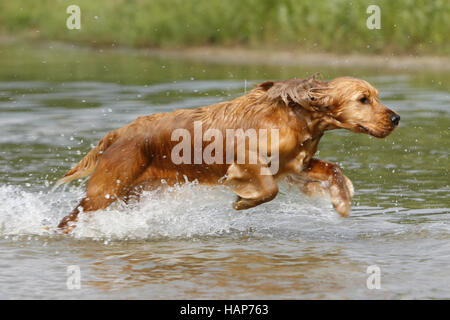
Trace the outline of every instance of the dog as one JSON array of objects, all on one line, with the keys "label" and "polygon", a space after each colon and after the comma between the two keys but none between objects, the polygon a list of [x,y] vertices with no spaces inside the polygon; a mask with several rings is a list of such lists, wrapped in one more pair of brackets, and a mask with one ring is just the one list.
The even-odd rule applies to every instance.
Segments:
[{"label": "dog", "polygon": [[[122,128],[110,132],[73,168],[67,172],[57,185],[83,177],[90,176],[84,197],[76,208],[59,223],[58,227],[67,230],[74,225],[80,212],[89,212],[105,208],[118,199],[126,202],[133,197],[138,197],[142,190],[154,188],[164,183],[170,185],[188,180],[210,185],[225,184],[238,196],[232,207],[238,211],[251,208],[274,199],[278,192],[278,181],[284,178],[298,187],[300,191],[309,196],[329,196],[336,211],[343,217],[349,216],[354,189],[351,181],[343,173],[339,166],[313,157],[326,130],[345,129],[358,133],[364,133],[379,138],[387,137],[399,124],[400,116],[380,102],[377,89],[366,81],[350,77],[341,77],[328,81],[320,80],[313,76],[306,79],[295,79],[284,81],[267,81],[258,85],[248,93],[233,100],[193,109],[186,109],[140,117]],[[192,161],[196,148],[207,148],[207,141],[196,142],[186,139],[188,147],[181,157],[187,161],[173,161],[174,150],[179,144],[180,139],[173,139],[173,133],[180,129],[189,134],[195,135],[195,123],[200,123],[204,129],[215,130],[213,157],[226,153],[228,161]],[[237,147],[225,143],[226,130],[251,130],[261,137],[262,129],[266,130],[265,156],[261,156],[261,138],[256,145],[244,144],[244,154],[238,162]],[[271,168],[277,161],[276,172]],[[253,156],[253,162],[248,160]]]}]

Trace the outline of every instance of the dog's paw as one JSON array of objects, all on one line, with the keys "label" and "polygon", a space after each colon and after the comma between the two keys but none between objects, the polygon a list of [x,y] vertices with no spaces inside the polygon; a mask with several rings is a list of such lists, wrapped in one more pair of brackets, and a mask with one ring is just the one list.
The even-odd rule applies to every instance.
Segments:
[{"label": "dog's paw", "polygon": [[348,217],[350,213],[351,207],[351,198],[349,197],[349,193],[346,189],[344,193],[338,186],[332,185],[330,188],[331,201],[333,206],[338,213],[344,218]]},{"label": "dog's paw", "polygon": [[238,198],[233,204],[233,209],[238,210],[243,210],[251,208],[259,204],[261,201],[256,200],[252,199],[249,199],[241,198],[239,195]]},{"label": "dog's paw", "polygon": [[348,198],[351,200],[353,198],[354,194],[354,188],[352,183],[350,179],[344,175],[343,176],[344,180],[346,189],[347,191]]},{"label": "dog's paw", "polygon": [[248,208],[249,207],[245,200],[240,197],[237,198],[239,199],[235,201],[232,206],[234,210],[243,210]]},{"label": "dog's paw", "polygon": [[345,201],[339,200],[341,201],[333,201],[333,205],[335,209],[343,218],[347,218],[348,217],[350,213],[351,207],[350,203]]}]

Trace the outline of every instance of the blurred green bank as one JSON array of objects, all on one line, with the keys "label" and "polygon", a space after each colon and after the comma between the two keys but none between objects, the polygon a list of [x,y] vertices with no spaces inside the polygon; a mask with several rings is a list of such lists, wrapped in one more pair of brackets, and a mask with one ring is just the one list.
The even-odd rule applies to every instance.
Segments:
[{"label": "blurred green bank", "polygon": [[[58,40],[94,46],[117,46],[179,48],[197,46],[238,46],[256,48],[294,48],[310,52],[321,51],[337,53],[391,54],[450,55],[450,0],[336,0],[332,1],[280,0],[123,0],[94,1],[90,0],[16,0],[0,2],[0,35],[30,39]],[[66,8],[73,3],[81,8],[81,30],[69,30],[66,26],[67,15]],[[371,14],[366,12],[369,5],[379,5],[381,13],[381,29],[368,29],[365,23]]]}]

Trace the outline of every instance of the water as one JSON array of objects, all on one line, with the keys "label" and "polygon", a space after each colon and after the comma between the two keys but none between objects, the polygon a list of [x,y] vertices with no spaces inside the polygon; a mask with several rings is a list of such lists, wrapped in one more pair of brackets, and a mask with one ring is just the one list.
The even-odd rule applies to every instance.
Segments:
[{"label": "water", "polygon": [[[449,146],[450,74],[443,72],[416,72],[375,69],[328,69],[309,67],[209,64],[151,57],[141,52],[113,52],[53,46],[35,47],[12,45],[0,48],[0,298],[192,298],[282,298],[371,299],[450,298],[450,212],[448,162]],[[105,210],[83,216],[73,234],[68,236],[55,235],[52,231],[62,217],[72,209],[83,194],[81,181],[52,192],[52,184],[85,154],[107,131],[120,127],[141,115],[209,104],[230,99],[250,89],[252,83],[264,80],[307,76],[320,70],[326,78],[344,75],[360,77],[372,82],[379,90],[383,102],[401,114],[401,125],[391,136],[382,140],[342,131],[327,132],[321,143],[318,157],[338,163],[354,184],[356,193],[350,218],[341,220],[327,200],[309,200],[284,184],[274,201],[243,212],[232,211],[233,194],[225,188],[199,186],[194,183],[144,195],[142,201],[128,206],[118,203]],[[366,267],[377,265],[381,271],[381,289],[368,290]],[[68,290],[67,267],[77,265],[81,273],[81,290]]]}]

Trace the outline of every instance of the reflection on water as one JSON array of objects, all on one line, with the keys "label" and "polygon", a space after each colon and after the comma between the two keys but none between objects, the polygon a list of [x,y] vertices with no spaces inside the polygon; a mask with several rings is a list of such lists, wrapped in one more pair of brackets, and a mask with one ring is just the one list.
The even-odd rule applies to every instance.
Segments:
[{"label": "reflection on water", "polygon": [[[449,111],[450,101],[448,73],[412,73],[392,74],[386,70],[315,69],[287,67],[216,65],[150,58],[144,55],[37,48],[0,48],[0,231],[0,298],[353,298],[450,298],[450,258],[448,153],[449,149]],[[57,236],[51,231],[83,194],[83,187],[73,186],[51,192],[51,185],[108,131],[120,127],[141,115],[209,104],[237,96],[249,89],[251,83],[267,79],[283,79],[306,76],[319,70],[328,78],[343,75],[357,76],[372,82],[380,91],[383,102],[401,114],[403,122],[392,135],[382,140],[342,131],[328,132],[321,143],[318,157],[339,163],[355,185],[356,193],[351,217],[345,220],[338,217],[327,200],[313,201],[305,199],[296,191],[284,186],[274,201],[244,212],[236,212],[231,209],[233,195],[225,188],[200,187],[194,184],[175,188],[164,194],[148,193],[139,204],[127,207],[117,204],[106,210],[83,216],[73,236]],[[66,268],[70,265],[81,266],[82,290],[66,290]],[[382,270],[381,290],[368,290],[366,268],[377,264]]]},{"label": "reflection on water", "polygon": [[[343,287],[338,285],[336,279],[344,268],[353,269],[346,256],[341,254],[339,247],[329,252],[321,252],[323,249],[312,246],[303,249],[301,254],[294,255],[290,252],[269,253],[274,249],[276,242],[268,247],[263,247],[257,242],[252,245],[252,249],[241,249],[240,245],[245,247],[246,243],[240,240],[229,244],[230,248],[226,251],[218,250],[217,247],[205,242],[197,246],[187,243],[187,248],[180,248],[180,242],[166,244],[146,245],[137,252],[123,255],[111,254],[95,262],[92,267],[92,276],[104,281],[89,281],[88,284],[107,291],[117,288],[139,288],[166,283],[172,290],[173,297],[209,297],[214,298],[229,297],[249,298],[260,295],[271,297],[294,297],[298,294],[314,296],[316,291],[339,291]],[[319,283],[309,281],[329,265],[334,265],[331,271],[340,273],[333,274]],[[151,255],[143,253],[150,251]],[[153,296],[158,297],[158,291]],[[218,240],[210,240],[214,243]],[[195,284],[191,280],[196,279]]]}]

